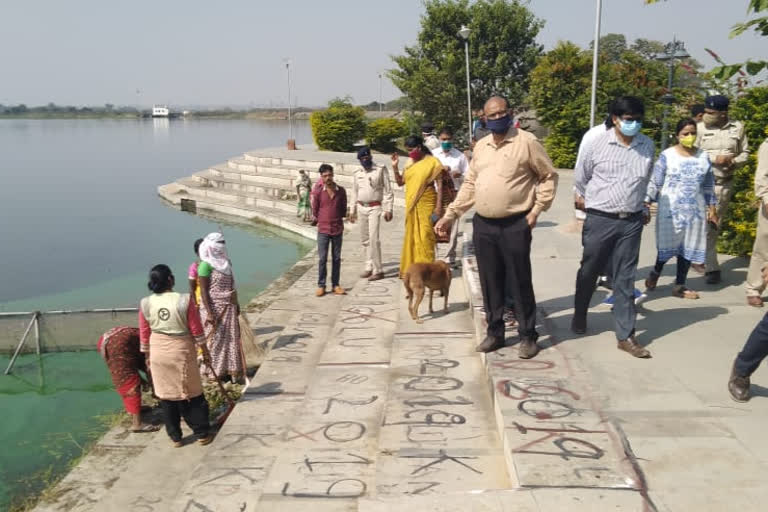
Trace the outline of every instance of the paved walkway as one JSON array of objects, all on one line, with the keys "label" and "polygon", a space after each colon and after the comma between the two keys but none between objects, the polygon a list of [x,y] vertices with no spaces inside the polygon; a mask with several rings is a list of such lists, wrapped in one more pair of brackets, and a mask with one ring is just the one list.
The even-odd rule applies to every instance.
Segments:
[{"label": "paved walkway", "polygon": [[[745,406],[729,400],[726,383],[732,358],[762,313],[744,305],[742,286],[746,261],[727,259],[724,285],[712,288],[695,276],[689,285],[703,294],[698,302],[671,298],[671,267],[666,270],[658,288],[643,306],[638,323],[640,343],[648,343],[654,359],[639,361],[616,349],[609,309],[597,306],[590,312],[588,335],[576,338],[568,331],[581,238],[572,217],[569,173],[564,172],[555,206],[540,219],[533,242],[534,280],[540,310],[541,354],[528,362],[516,358],[516,336],[509,336],[510,346],[487,357],[473,351],[485,328],[471,245],[466,243],[464,265],[454,278],[447,315],[439,310],[418,325],[407,315],[403,287],[395,277],[372,283],[355,278],[363,266],[354,225],[345,237],[342,284],[351,290],[347,296],[314,298],[316,271],[312,267],[250,319],[257,337],[272,348],[245,396],[211,445],[172,449],[164,433],[148,436],[112,432],[100,445],[119,447],[131,456],[119,457],[98,450],[62,482],[56,504],[40,506],[39,510],[241,511],[264,510],[362,511],[409,510],[565,511],[640,510],[677,511],[763,510],[768,494],[768,445],[762,433],[768,414],[768,388],[752,386],[757,396]],[[384,256],[390,276],[395,274],[402,236],[402,216],[383,226]],[[644,277],[654,258],[652,229],[646,229],[638,277]],[[768,384],[768,372],[762,367],[753,380]],[[462,224],[468,236],[472,224]]]}]

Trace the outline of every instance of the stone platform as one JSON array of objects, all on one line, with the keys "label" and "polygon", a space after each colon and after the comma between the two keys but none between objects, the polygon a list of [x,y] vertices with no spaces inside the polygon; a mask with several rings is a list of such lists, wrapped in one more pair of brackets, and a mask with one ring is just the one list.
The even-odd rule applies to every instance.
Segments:
[{"label": "stone platform", "polygon": [[[39,505],[38,510],[244,511],[266,510],[367,511],[688,511],[761,510],[768,493],[763,483],[768,475],[768,443],[761,434],[768,412],[765,389],[755,385],[756,398],[747,405],[730,402],[725,388],[730,362],[760,313],[742,304],[743,261],[727,260],[726,284],[707,290],[698,276],[689,285],[703,293],[700,302],[668,298],[667,271],[641,311],[638,324],[640,342],[649,344],[655,358],[640,361],[616,350],[609,310],[596,305],[590,315],[588,335],[576,339],[567,329],[580,250],[579,226],[572,220],[569,172],[562,172],[557,202],[534,229],[533,258],[542,351],[534,360],[520,360],[516,353],[516,332],[509,333],[508,347],[486,357],[473,351],[486,330],[471,240],[471,218],[461,222],[465,240],[462,267],[455,272],[446,313],[439,299],[433,315],[422,302],[423,325],[413,321],[407,313],[403,287],[395,276],[403,232],[402,210],[396,208],[395,220],[383,225],[383,248],[388,278],[372,283],[356,277],[363,267],[356,226],[346,225],[341,280],[349,295],[314,298],[315,272],[311,254],[297,265],[293,277],[259,298],[249,317],[255,335],[270,351],[244,396],[211,445],[172,448],[165,434],[137,435],[114,429],[57,488],[54,502]],[[329,160],[343,177],[347,160],[325,153],[272,154],[270,176]],[[246,194],[196,202],[198,209],[235,208],[246,218],[262,218]],[[299,232],[312,233],[290,210],[273,207],[268,213]],[[638,277],[644,277],[655,253],[651,229],[646,230]],[[159,191],[172,203],[198,196],[177,184]],[[293,199],[268,190],[278,201],[289,205]],[[768,376],[761,368],[754,377],[757,383]],[[267,159],[267,155],[249,152],[252,158]]]}]

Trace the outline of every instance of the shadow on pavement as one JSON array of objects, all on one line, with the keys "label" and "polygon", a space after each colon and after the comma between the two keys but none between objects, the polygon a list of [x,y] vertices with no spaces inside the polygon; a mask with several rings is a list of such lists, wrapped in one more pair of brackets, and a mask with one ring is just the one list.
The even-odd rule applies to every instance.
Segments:
[{"label": "shadow on pavement", "polygon": [[645,318],[638,318],[636,328],[638,332],[637,340],[640,345],[646,346],[651,344],[659,338],[684,328],[695,323],[710,320],[720,315],[728,313],[728,309],[714,306],[706,306],[704,307],[694,307],[663,309],[656,311],[646,311]]}]

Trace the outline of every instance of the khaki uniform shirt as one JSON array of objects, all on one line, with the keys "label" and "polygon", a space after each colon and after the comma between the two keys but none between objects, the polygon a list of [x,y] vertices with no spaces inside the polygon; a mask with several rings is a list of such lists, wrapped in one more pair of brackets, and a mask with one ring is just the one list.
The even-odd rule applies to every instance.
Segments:
[{"label": "khaki uniform shirt", "polygon": [[[703,122],[697,124],[697,135],[696,146],[707,152],[712,162],[712,168],[717,181],[726,181],[732,178],[733,172],[746,163],[749,155],[748,143],[742,122],[729,120],[723,127],[707,128]],[[716,157],[721,155],[730,155],[734,157],[733,163],[729,168],[714,164]]]},{"label": "khaki uniform shirt", "polygon": [[768,204],[768,138],[759,146],[757,157],[757,167],[754,179],[754,191],[757,198],[761,200],[764,204]]},{"label": "khaki uniform shirt", "polygon": [[510,128],[501,143],[497,145],[492,136],[487,136],[477,142],[467,175],[456,198],[448,207],[445,217],[454,221],[474,205],[477,213],[485,218],[502,218],[532,210],[537,214],[548,209],[554,200],[558,176],[548,155],[534,135],[521,129]]},{"label": "khaki uniform shirt", "polygon": [[378,167],[374,166],[369,172],[361,167],[356,170],[353,176],[353,181],[351,201],[351,213],[356,215],[358,202],[368,203],[375,202],[381,202],[384,213],[392,213],[393,207],[394,197],[387,168],[383,166]]}]

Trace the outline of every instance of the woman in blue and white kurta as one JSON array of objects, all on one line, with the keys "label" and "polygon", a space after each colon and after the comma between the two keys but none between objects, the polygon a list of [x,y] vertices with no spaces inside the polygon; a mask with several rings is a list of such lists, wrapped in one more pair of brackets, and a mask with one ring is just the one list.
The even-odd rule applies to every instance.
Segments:
[{"label": "woman in blue and white kurta", "polygon": [[675,128],[678,144],[663,151],[656,162],[647,190],[646,203],[658,201],[658,208],[656,226],[657,260],[645,283],[648,291],[655,288],[664,264],[672,257],[677,257],[677,272],[673,295],[681,298],[698,299],[699,294],[685,287],[687,274],[691,266],[700,270],[705,262],[707,222],[718,222],[715,212],[716,198],[714,191],[714,177],[709,159],[705,152],[694,147],[696,136],[696,122],[692,119],[682,119]]}]

